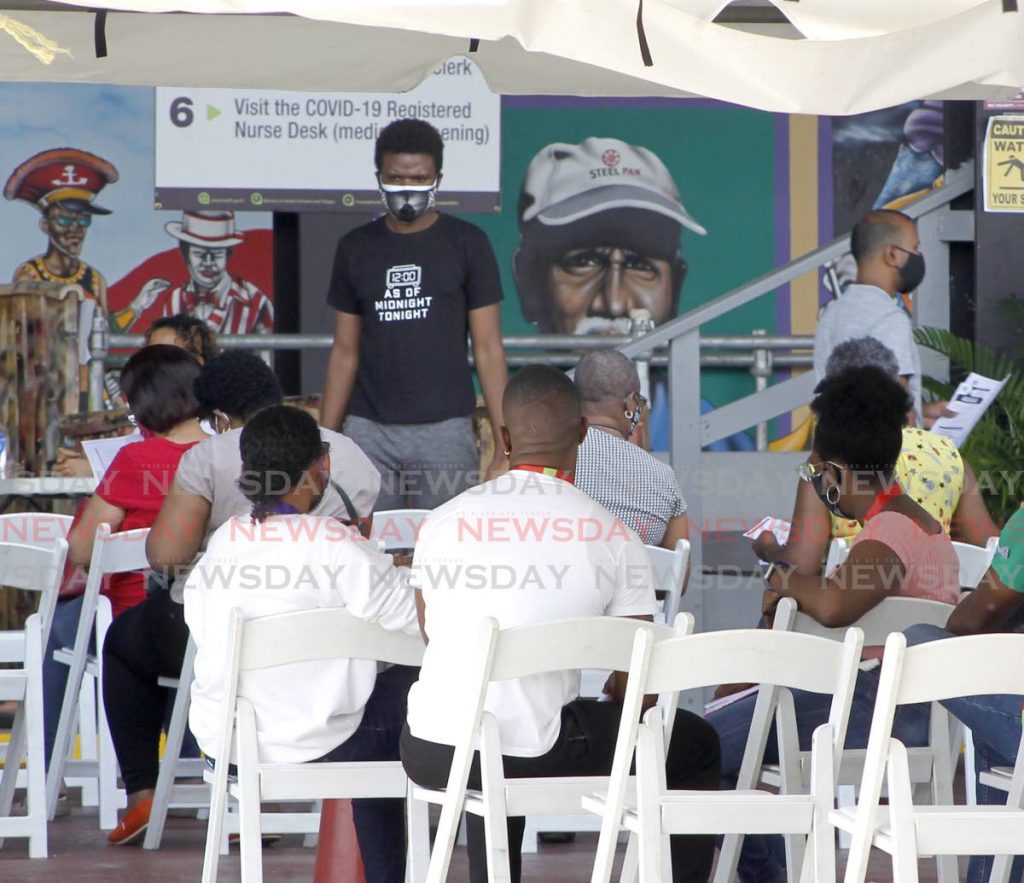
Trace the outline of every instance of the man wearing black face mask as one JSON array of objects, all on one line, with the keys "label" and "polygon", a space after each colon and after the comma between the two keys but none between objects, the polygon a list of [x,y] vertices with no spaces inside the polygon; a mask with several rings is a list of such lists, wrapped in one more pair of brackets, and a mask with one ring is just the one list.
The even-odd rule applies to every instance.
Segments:
[{"label": "man wearing black face mask", "polygon": [[857,282],[850,286],[840,299],[829,304],[819,320],[815,336],[814,359],[816,377],[819,382],[826,376],[825,365],[834,347],[849,339],[870,337],[878,340],[892,351],[898,361],[900,381],[912,396],[914,407],[913,423],[927,422],[943,412],[945,403],[931,403],[926,410],[922,409],[920,359],[910,319],[900,306],[900,295],[916,290],[924,279],[925,263],[916,226],[912,219],[898,211],[878,210],[868,214],[856,224],[851,235],[851,250],[858,267]]},{"label": "man wearing black face mask", "polygon": [[[343,236],[336,253],[328,302],[337,312],[321,410],[322,426],[344,430],[373,460],[383,477],[377,510],[410,507],[433,508],[476,483],[478,457],[471,419],[475,398],[467,355],[467,329],[473,348],[475,363],[495,439],[502,421],[500,403],[508,375],[500,328],[501,283],[497,263],[485,233],[473,225],[434,209],[435,195],[441,180],[443,143],[438,132],[425,121],[404,118],[388,125],[377,139],[375,154],[378,182],[386,215]],[[495,458],[487,478],[497,469]]]}]

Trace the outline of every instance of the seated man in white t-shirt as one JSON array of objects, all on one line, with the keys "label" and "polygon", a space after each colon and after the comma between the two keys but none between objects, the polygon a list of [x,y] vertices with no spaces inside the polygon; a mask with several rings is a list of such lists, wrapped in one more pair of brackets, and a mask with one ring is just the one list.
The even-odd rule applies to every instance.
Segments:
[{"label": "seated man in white t-shirt", "polygon": [[[446,785],[457,734],[451,731],[453,702],[471,651],[466,638],[484,617],[495,617],[502,628],[576,617],[612,615],[649,620],[658,608],[644,545],[616,517],[572,485],[577,449],[587,430],[577,389],[564,373],[550,367],[532,366],[517,371],[504,393],[502,440],[511,465],[509,473],[468,491],[433,511],[418,537],[413,569],[423,631],[429,641],[419,679],[409,694],[408,724],[401,737],[402,760],[411,779],[433,789]],[[579,700],[580,673],[570,670],[490,685],[486,707],[497,719],[507,777],[603,775],[610,773],[626,677],[620,675],[610,681],[611,701]],[[718,788],[719,752],[717,735],[701,718],[680,710],[667,756],[668,787],[713,790]],[[672,837],[673,880],[705,883],[712,865],[714,837]],[[486,881],[486,857],[482,819],[469,815],[470,881]],[[510,863],[514,882],[520,879],[523,818],[509,819]],[[480,787],[477,762],[470,777],[470,787]]]},{"label": "seated man in white t-shirt", "polygon": [[[210,538],[206,551],[185,581],[184,617],[197,648],[189,725],[205,754],[216,754],[221,708],[225,698],[230,612],[240,607],[247,619],[321,607],[340,607],[387,630],[417,632],[415,598],[404,571],[394,567],[391,558],[337,519],[312,515],[327,488],[331,455],[312,416],[296,408],[276,405],[253,416],[241,433],[242,474],[238,482],[252,506],[251,516],[229,518]],[[398,738],[406,717],[406,696],[417,670],[396,665],[378,675],[375,661],[338,659],[295,664],[247,673],[240,686],[255,708],[259,756],[263,762],[350,761],[398,760]],[[403,883],[405,871],[404,807],[402,800],[354,800],[354,820],[368,883]]]}]

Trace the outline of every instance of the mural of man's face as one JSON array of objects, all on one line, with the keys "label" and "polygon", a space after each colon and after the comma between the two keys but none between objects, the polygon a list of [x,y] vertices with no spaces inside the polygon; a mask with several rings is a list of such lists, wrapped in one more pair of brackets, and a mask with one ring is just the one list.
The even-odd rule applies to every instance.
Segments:
[{"label": "mural of man's face", "polygon": [[194,245],[188,245],[186,257],[190,275],[197,287],[204,289],[213,289],[219,285],[227,272],[227,267],[229,248],[210,248]]},{"label": "mural of man's face", "polygon": [[47,235],[51,243],[57,250],[71,258],[77,258],[81,254],[87,230],[92,221],[92,216],[89,212],[75,211],[62,206],[58,203],[49,207],[40,222],[40,227]]},{"label": "mural of man's face", "polygon": [[674,283],[671,263],[665,260],[646,256],[629,249],[611,246],[592,246],[571,249],[555,259],[548,269],[546,283],[550,300],[548,314],[553,325],[549,330],[555,333],[621,333],[629,331],[624,326],[631,310],[642,309],[648,310],[655,324],[661,324],[671,317]]}]

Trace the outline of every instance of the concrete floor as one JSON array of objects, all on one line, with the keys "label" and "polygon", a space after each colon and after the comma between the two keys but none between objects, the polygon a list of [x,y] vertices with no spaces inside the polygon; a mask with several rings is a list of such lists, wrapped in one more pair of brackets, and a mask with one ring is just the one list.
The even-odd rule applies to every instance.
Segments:
[{"label": "concrete floor", "polygon": [[[0,852],[0,881],[81,881],[85,883],[110,883],[127,880],[143,883],[168,883],[172,881],[196,881],[200,877],[206,824],[190,819],[170,818],[160,852],[147,852],[136,846],[108,847],[105,835],[97,830],[95,811],[74,807],[71,817],[55,821],[50,828],[50,859],[28,860],[26,841],[8,840]],[[591,856],[596,845],[596,835],[582,833],[573,845],[541,845],[539,853],[524,856],[523,883],[582,883],[589,880]],[[301,847],[301,837],[286,838],[264,851],[264,879],[278,883],[309,883],[313,878],[315,851]],[[888,883],[892,878],[887,856],[877,853],[873,857],[868,879],[877,883]],[[222,859],[220,880],[239,881],[237,853]],[[459,883],[468,881],[464,849],[457,852],[449,880]],[[935,870],[933,861],[921,861],[921,883],[935,883]],[[840,853],[840,872],[844,856]]]}]

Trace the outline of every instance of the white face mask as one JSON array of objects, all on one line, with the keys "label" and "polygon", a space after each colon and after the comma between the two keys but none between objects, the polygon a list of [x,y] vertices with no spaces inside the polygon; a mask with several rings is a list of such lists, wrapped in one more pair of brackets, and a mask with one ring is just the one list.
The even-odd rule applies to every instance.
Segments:
[{"label": "white face mask", "polygon": [[422,216],[426,212],[434,207],[437,189],[437,181],[431,184],[418,186],[379,184],[382,201],[389,214],[399,221],[405,223],[412,223]]}]

